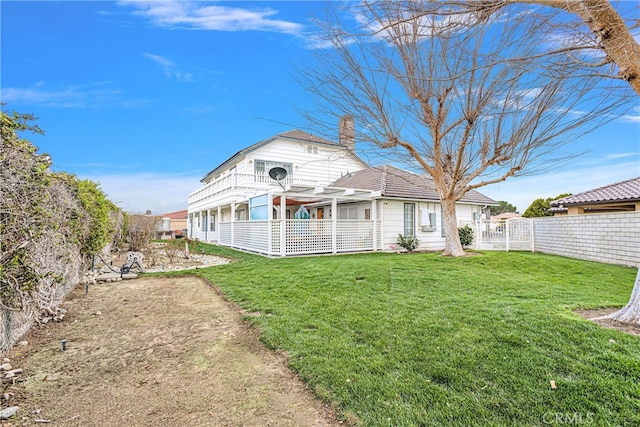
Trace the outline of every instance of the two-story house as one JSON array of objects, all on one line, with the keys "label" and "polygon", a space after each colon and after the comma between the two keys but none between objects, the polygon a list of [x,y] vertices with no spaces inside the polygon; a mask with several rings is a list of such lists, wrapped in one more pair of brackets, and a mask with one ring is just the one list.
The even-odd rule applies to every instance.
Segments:
[{"label": "two-story house", "polygon": [[[437,193],[431,179],[389,166],[370,167],[355,154],[353,118],[345,115],[340,122],[340,144],[299,130],[282,133],[241,150],[203,177],[201,187],[188,196],[188,237],[272,256],[284,256],[317,253],[333,253],[397,249],[398,234],[417,236],[421,242],[420,249],[440,249],[444,247],[442,219]],[[497,203],[474,190],[459,202],[457,214],[460,221],[470,221],[479,217],[487,206]]]}]

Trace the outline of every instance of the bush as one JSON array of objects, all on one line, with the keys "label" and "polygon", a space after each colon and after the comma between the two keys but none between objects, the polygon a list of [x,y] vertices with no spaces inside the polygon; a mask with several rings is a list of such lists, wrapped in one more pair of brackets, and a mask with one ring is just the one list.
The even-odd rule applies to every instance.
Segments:
[{"label": "bush", "polygon": [[471,245],[473,241],[474,234],[473,229],[468,225],[463,226],[465,227],[458,228],[459,235],[460,239],[460,241],[463,247],[466,247]]},{"label": "bush", "polygon": [[404,248],[409,252],[410,252],[416,249],[419,245],[419,240],[414,236],[408,236],[406,237],[401,234],[399,234],[397,242],[399,246],[400,246]]}]

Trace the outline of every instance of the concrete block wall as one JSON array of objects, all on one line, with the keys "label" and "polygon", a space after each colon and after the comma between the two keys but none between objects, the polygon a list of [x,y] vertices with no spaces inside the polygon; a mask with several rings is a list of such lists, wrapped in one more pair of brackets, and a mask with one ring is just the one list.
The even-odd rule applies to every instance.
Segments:
[{"label": "concrete block wall", "polygon": [[626,212],[622,213],[578,215],[538,218],[534,219],[534,251],[587,260],[633,267],[640,267],[640,212]]}]

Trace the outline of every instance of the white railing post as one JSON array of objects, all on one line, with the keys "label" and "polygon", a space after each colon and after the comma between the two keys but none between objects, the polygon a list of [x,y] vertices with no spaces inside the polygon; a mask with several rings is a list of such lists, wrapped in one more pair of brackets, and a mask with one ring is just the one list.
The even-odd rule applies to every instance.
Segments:
[{"label": "white railing post", "polygon": [[371,218],[373,221],[371,226],[372,228],[372,241],[373,249],[375,252],[378,248],[377,247],[377,226],[376,228],[377,220],[377,202],[375,199],[371,201]]},{"label": "white railing post", "polygon": [[287,237],[286,228],[287,224],[286,213],[286,198],[284,192],[280,198],[280,254],[282,257],[286,256],[286,247]]},{"label": "white railing post", "polygon": [[231,239],[230,245],[231,247],[235,247],[234,237],[235,227],[235,216],[236,204],[232,202],[231,207],[231,229],[230,233]]},{"label": "white railing post", "polygon": [[332,219],[332,253],[337,253],[337,219],[338,215],[337,208],[337,199],[333,197],[332,202],[332,212],[331,210],[332,214],[331,213]]},{"label": "white railing post", "polygon": [[267,207],[268,211],[267,222],[267,234],[268,232],[267,239],[268,239],[267,244],[267,253],[270,257],[272,254],[273,246],[272,242],[273,238],[272,228],[273,220],[273,196],[270,191],[268,194],[268,203]]}]

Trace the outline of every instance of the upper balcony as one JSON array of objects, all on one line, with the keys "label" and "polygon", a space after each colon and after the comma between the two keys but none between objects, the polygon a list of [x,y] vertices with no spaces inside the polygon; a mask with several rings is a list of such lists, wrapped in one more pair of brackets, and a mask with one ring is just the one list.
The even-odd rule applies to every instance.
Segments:
[{"label": "upper balcony", "polygon": [[[190,209],[203,207],[210,204],[215,201],[236,195],[249,195],[266,192],[271,188],[278,187],[278,182],[269,177],[268,173],[262,174],[252,174],[232,173],[225,176],[218,177],[192,193],[188,197],[188,205]],[[319,185],[319,180],[314,180],[297,178],[294,176],[289,176],[280,181],[283,185]]]}]

